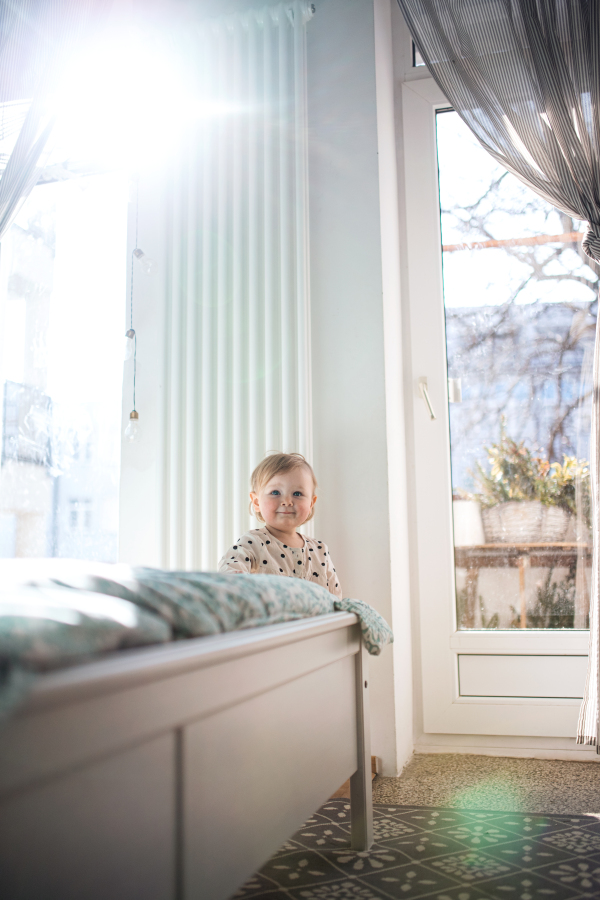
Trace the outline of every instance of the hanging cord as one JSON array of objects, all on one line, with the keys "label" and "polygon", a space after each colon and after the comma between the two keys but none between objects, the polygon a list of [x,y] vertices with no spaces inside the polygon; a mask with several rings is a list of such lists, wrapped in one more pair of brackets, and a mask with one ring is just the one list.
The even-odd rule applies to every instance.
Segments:
[{"label": "hanging cord", "polygon": [[133,364],[133,410],[136,411],[136,379],[137,357],[137,334],[133,328],[133,299],[134,277],[134,265],[135,251],[138,245],[139,206],[139,173],[136,174],[136,208],[135,231],[135,244],[131,256],[130,298],[130,328],[134,333],[133,337],[134,341]]},{"label": "hanging cord", "polygon": [[135,251],[138,245],[139,204],[139,172],[136,176],[136,208],[135,231],[135,242],[131,257],[131,267],[130,290],[130,328],[133,329],[133,296],[134,274],[134,265]]}]

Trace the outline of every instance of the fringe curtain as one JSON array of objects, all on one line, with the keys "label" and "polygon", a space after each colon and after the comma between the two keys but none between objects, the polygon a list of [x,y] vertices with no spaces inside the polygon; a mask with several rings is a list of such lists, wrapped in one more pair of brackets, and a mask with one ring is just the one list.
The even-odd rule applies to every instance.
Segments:
[{"label": "fringe curtain", "polygon": [[[593,0],[448,0],[398,0],[416,45],[430,71],[447,98],[484,147],[501,164],[560,211],[589,223],[582,247],[591,260],[600,261],[600,4]],[[597,333],[594,358],[591,457],[593,559],[590,622],[590,652],[586,687],[578,725],[577,742],[599,746],[599,710],[600,590],[598,546],[600,506],[600,338]]]},{"label": "fringe curtain", "polygon": [[249,515],[249,479],[252,469],[269,450],[298,451],[311,458],[310,314],[309,310],[305,28],[313,13],[312,5],[298,0],[204,23],[187,41],[192,48],[199,123],[189,134],[182,156],[174,167],[169,204],[169,246],[164,427],[163,566],[191,569],[214,569],[224,550],[255,522]]}]

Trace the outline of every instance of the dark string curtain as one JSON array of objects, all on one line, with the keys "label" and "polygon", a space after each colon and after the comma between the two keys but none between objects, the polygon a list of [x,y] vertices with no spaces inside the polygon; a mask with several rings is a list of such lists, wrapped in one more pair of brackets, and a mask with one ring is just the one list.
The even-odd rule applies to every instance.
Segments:
[{"label": "dark string curtain", "polygon": [[[452,105],[484,147],[500,163],[556,208],[588,224],[582,247],[590,258],[600,262],[600,2],[593,0],[398,0],[416,45],[432,75]],[[578,729],[577,743],[595,744],[600,753],[599,722],[600,583],[598,545],[600,507],[598,494],[600,479],[600,342],[597,330],[594,363],[594,390],[591,443],[592,523],[594,546],[590,618],[590,653],[587,680]]]},{"label": "dark string curtain", "polygon": [[40,173],[39,163],[48,141],[55,118],[53,102],[62,70],[71,53],[86,39],[103,20],[110,5],[110,0],[0,0],[0,144],[11,149],[0,155],[0,240],[10,226],[19,208],[39,179]]}]

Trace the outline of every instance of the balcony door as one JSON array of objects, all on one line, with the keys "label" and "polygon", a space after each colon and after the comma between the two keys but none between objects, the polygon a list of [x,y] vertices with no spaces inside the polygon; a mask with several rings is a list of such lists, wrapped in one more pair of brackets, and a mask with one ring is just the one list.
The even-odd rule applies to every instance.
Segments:
[{"label": "balcony door", "polygon": [[487,735],[555,739],[562,748],[574,737],[587,662],[591,544],[589,532],[589,444],[591,369],[600,270],[591,268],[581,250],[582,224],[558,213],[502,168],[482,149],[429,79],[403,86],[408,291],[403,300],[410,328],[413,427],[414,495],[417,523],[413,553],[418,580],[423,729],[425,735]]}]

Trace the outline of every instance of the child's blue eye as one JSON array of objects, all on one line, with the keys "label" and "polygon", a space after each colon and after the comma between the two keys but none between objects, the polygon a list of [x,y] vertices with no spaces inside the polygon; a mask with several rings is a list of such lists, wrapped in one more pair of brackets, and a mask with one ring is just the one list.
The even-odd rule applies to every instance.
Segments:
[{"label": "child's blue eye", "polygon": [[274,490],[270,492],[272,493],[270,494],[274,495],[278,495],[281,493],[277,490]]},{"label": "child's blue eye", "polygon": [[298,491],[297,491],[292,495],[297,496],[302,496],[302,492]]}]

